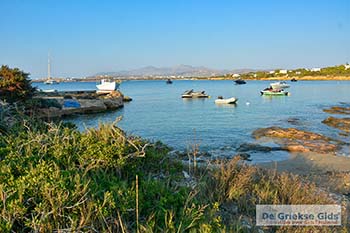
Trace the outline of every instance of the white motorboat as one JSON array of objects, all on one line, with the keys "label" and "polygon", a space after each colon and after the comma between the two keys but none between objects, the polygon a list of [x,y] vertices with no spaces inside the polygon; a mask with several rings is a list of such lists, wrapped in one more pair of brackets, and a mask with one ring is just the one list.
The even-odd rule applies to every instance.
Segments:
[{"label": "white motorboat", "polygon": [[226,99],[222,98],[224,97],[219,96],[218,99],[215,100],[215,103],[218,104],[235,104],[238,100],[238,99],[233,97]]},{"label": "white motorboat", "polygon": [[41,89],[38,91],[45,93],[57,93],[57,90],[53,89]]},{"label": "white motorboat", "polygon": [[102,79],[100,83],[96,85],[96,86],[99,92],[100,91],[112,91],[116,90],[119,86],[119,85],[120,84],[115,81],[111,81],[103,79]]},{"label": "white motorboat", "polygon": [[60,83],[56,81],[51,79],[49,79],[44,82],[44,83],[48,85],[51,85],[58,84]]},{"label": "white motorboat", "polygon": [[280,82],[271,83],[270,85],[272,88],[277,90],[278,88],[278,90],[283,89],[289,88],[291,86],[284,81],[278,81]]}]

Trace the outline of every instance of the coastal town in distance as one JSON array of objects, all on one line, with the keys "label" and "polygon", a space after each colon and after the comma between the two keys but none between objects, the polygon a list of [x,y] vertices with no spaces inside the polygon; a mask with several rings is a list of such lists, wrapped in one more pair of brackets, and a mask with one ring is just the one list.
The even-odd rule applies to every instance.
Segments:
[{"label": "coastal town in distance", "polygon": [[[228,70],[216,70],[203,67],[195,67],[187,65],[182,65],[175,67],[168,68],[146,67],[129,71],[113,72],[106,72],[84,77],[51,77],[55,80],[60,82],[73,81],[94,81],[102,79],[129,80],[164,80],[168,79],[185,80],[191,79],[194,80],[199,79],[206,80],[222,80],[236,78],[242,78],[253,80],[289,80],[293,78],[297,78],[301,80],[350,80],[343,76],[350,74],[350,66],[348,62],[337,66],[319,68],[321,67],[292,69],[256,70],[252,69]],[[31,80],[34,82],[43,82],[47,80],[47,76],[42,78]]]}]

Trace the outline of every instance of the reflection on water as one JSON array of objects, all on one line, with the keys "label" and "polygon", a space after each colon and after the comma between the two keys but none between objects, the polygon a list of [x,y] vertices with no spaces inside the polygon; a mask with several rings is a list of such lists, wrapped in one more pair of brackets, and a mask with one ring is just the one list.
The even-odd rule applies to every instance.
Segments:
[{"label": "reflection on water", "polygon": [[[288,96],[261,96],[259,92],[270,84],[266,81],[248,81],[246,85],[236,85],[231,81],[174,81],[172,85],[166,85],[164,81],[131,81],[122,83],[120,87],[124,94],[133,98],[132,102],[126,103],[124,108],[118,111],[94,115],[84,115],[68,119],[77,124],[82,131],[85,127],[96,127],[99,122],[112,122],[119,116],[123,116],[123,120],[119,124],[125,131],[153,140],[160,140],[177,149],[185,149],[194,139],[194,128],[196,132],[196,138],[200,143],[200,148],[219,155],[232,156],[238,146],[244,142],[254,142],[250,134],[257,128],[273,126],[290,127],[317,132],[332,137],[340,137],[337,131],[320,122],[330,115],[322,111],[323,108],[343,102],[350,103],[350,82],[346,81],[341,82],[333,81],[300,81],[292,84],[288,91],[292,94]],[[212,97],[221,96],[235,97],[239,99],[236,105],[215,105],[215,98],[201,99],[182,99],[181,94],[188,89],[203,90]],[[60,90],[95,90],[95,82],[89,83],[62,83],[54,87]],[[251,155],[254,161],[278,160],[286,158],[288,154],[283,152],[257,153]],[[340,139],[350,141],[347,136]]]}]

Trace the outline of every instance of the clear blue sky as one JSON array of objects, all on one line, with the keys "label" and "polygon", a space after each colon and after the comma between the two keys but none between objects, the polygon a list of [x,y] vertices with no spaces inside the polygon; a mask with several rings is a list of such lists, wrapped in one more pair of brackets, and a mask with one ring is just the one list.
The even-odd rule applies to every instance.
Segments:
[{"label": "clear blue sky", "polygon": [[88,75],[103,71],[114,71],[151,65],[156,66],[169,66],[184,64],[222,69],[251,68],[286,68],[326,66],[350,62],[350,0],[292,0],[288,1],[268,0],[261,1],[257,0],[175,0],[120,1],[76,0],[34,0],[30,1],[0,0],[0,63],[18,67],[32,74],[32,78],[46,76],[48,50],[52,57],[53,76],[77,76]]}]

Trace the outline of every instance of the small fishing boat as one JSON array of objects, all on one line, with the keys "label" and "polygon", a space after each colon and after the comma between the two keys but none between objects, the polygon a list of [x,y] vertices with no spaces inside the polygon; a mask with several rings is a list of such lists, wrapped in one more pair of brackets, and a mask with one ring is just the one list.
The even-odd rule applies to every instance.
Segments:
[{"label": "small fishing boat", "polygon": [[235,84],[239,85],[246,84],[246,82],[245,81],[241,79],[236,79],[238,80],[234,80]]},{"label": "small fishing boat", "polygon": [[225,99],[221,96],[219,96],[215,101],[216,104],[235,104],[238,100],[237,98],[233,97],[226,99]]},{"label": "small fishing boat", "polygon": [[297,82],[297,79],[293,78],[292,77],[291,82]]},{"label": "small fishing boat", "polygon": [[52,79],[49,79],[45,81],[44,84],[51,85],[58,84],[60,83]]},{"label": "small fishing boat", "polygon": [[166,82],[166,84],[172,84],[173,83],[171,79],[168,79]]},{"label": "small fishing boat", "polygon": [[278,81],[280,82],[271,83],[270,86],[274,89],[279,89],[277,90],[288,88],[291,86],[284,81]]},{"label": "small fishing boat", "polygon": [[96,85],[96,86],[99,92],[100,91],[112,91],[116,90],[119,86],[119,85],[120,84],[115,81],[111,81],[104,79],[102,79],[100,83]]},{"label": "small fishing boat", "polygon": [[260,95],[271,96],[285,96],[289,95],[289,92],[285,91],[282,89],[274,89],[271,87],[267,88],[266,88],[260,92],[262,94]]},{"label": "small fishing boat", "polygon": [[182,98],[208,98],[211,97],[204,92],[206,91],[194,91],[193,89],[185,91],[182,95]]},{"label": "small fishing boat", "polygon": [[55,93],[58,91],[54,89],[39,89],[40,92],[47,93]]}]

